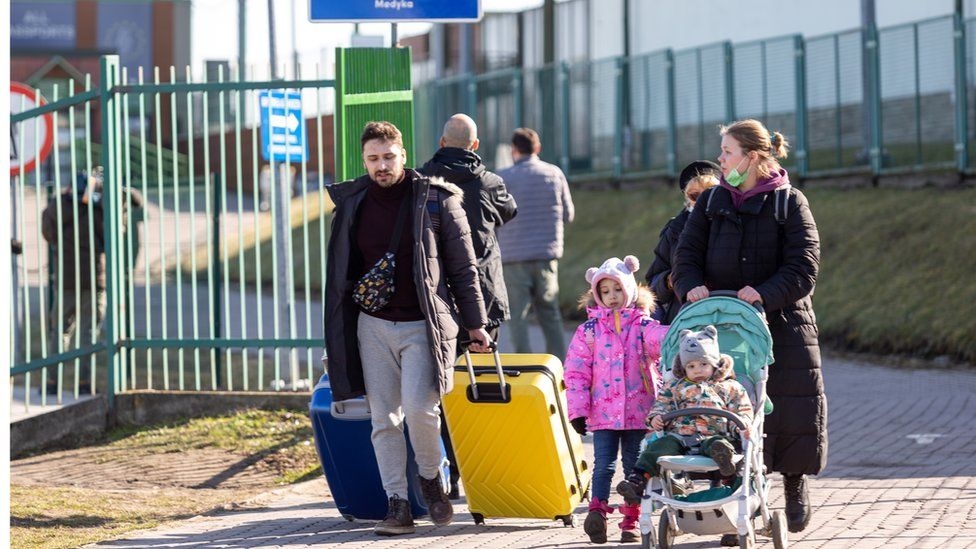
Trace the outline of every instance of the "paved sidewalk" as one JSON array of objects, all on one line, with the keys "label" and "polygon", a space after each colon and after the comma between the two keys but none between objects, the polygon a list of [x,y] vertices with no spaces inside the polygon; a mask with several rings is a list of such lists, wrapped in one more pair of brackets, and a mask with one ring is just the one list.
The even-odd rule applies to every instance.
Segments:
[{"label": "paved sidewalk", "polygon": [[[813,520],[806,532],[790,535],[791,548],[921,548],[960,549],[976,546],[976,372],[907,370],[826,357],[823,365],[830,408],[830,451],[828,467],[812,482]],[[100,547],[320,547],[324,546],[413,548],[458,547],[510,548],[591,547],[581,527],[585,504],[578,508],[580,526],[565,528],[559,521],[488,518],[485,525],[475,526],[463,502],[455,505],[455,524],[439,528],[420,519],[416,535],[384,538],[372,534],[372,522],[346,522],[329,499],[327,484],[321,478],[264,495],[245,510],[221,512],[167,525],[120,540],[102,543]],[[683,535],[676,540],[676,548],[719,547],[718,538]],[[781,488],[773,488],[772,506],[779,509],[783,505]],[[757,547],[773,547],[771,539],[759,537]],[[616,520],[610,520],[610,540],[617,536]],[[592,459],[592,446],[587,444],[587,452]]]}]

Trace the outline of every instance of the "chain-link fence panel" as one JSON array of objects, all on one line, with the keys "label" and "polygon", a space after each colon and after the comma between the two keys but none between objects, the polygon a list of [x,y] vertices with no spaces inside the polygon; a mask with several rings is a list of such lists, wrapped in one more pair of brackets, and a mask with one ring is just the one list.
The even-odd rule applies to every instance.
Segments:
[{"label": "chain-link fence panel", "polygon": [[512,134],[518,123],[521,97],[520,93],[521,79],[520,73],[515,71],[506,71],[501,73],[479,77],[477,83],[477,113],[476,120],[479,130],[480,146],[478,152],[489,169],[496,170],[500,167],[511,165],[511,155],[509,146]]},{"label": "chain-link fence panel", "polygon": [[[735,45],[733,51],[734,112],[737,120],[752,118],[758,119],[771,131],[779,131],[793,144],[796,140],[797,81],[795,37],[790,36]],[[795,166],[795,155],[791,155],[781,163],[789,170]]]},{"label": "chain-link fence panel", "polygon": [[675,79],[674,83],[676,132],[675,141],[677,169],[693,161],[718,156],[719,146],[718,127],[729,120],[730,116],[727,94],[727,81],[729,77],[726,62],[726,43],[676,52],[674,65]]},{"label": "chain-link fence panel", "polygon": [[882,168],[898,168],[944,165],[953,162],[954,101],[952,18],[941,18],[881,30],[879,34],[882,123]]},{"label": "chain-link fence panel", "polygon": [[670,82],[670,68],[672,56],[671,51],[663,51],[631,58],[627,64],[627,83],[625,100],[630,101],[626,110],[630,115],[625,118],[623,168],[625,172],[643,172],[647,171],[662,172],[668,170],[668,159],[670,135],[669,131],[672,96]]},{"label": "chain-link fence panel", "polygon": [[809,173],[813,174],[867,166],[868,126],[865,121],[863,48],[861,32],[856,31],[813,38],[806,40],[806,81]]},{"label": "chain-link fence panel", "polygon": [[565,77],[561,65],[550,65],[531,71],[526,71],[523,81],[524,126],[536,130],[540,137],[542,144],[541,158],[546,161],[564,167],[568,164],[568,146],[564,152],[562,130],[567,121],[563,120]]}]

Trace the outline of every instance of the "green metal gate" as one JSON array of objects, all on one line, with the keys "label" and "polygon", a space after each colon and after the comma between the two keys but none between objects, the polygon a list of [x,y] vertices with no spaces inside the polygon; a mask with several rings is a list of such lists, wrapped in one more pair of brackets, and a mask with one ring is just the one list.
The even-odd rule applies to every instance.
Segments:
[{"label": "green metal gate", "polygon": [[[11,377],[14,407],[67,402],[90,393],[106,393],[111,408],[116,393],[136,389],[191,390],[300,390],[311,386],[321,371],[323,336],[321,300],[330,203],[323,186],[332,182],[333,138],[342,143],[345,136],[333,133],[331,110],[336,97],[334,80],[300,77],[290,81],[232,80],[221,71],[210,81],[192,78],[190,71],[131,75],[121,68],[117,56],[105,56],[95,86],[88,80],[80,91],[69,81],[64,98],[56,85],[49,104],[11,116],[14,142],[49,114],[60,136],[45,167],[12,177],[13,236],[23,243],[23,254],[14,257],[15,324],[11,336]],[[298,92],[308,146],[309,156],[264,162],[260,148],[261,93],[270,90]],[[406,70],[398,73],[397,86],[406,78],[405,112],[412,113],[408,50],[383,50],[392,63],[406,55]],[[101,169],[102,193],[78,193],[81,180],[94,187]],[[53,221],[53,237],[45,242],[41,222],[46,210]],[[72,309],[86,320],[64,339]],[[98,250],[104,249],[105,285],[98,284]],[[358,93],[387,92],[370,88],[384,81],[375,78],[358,87]],[[345,166],[360,158],[357,135]],[[105,302],[103,319],[94,305],[103,294]],[[400,129],[412,140],[412,120]]]}]

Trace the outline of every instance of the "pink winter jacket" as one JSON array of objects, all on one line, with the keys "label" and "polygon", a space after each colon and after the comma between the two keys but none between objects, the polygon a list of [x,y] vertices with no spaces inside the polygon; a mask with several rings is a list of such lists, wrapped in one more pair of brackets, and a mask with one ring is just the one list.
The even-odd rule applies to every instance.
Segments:
[{"label": "pink winter jacket", "polygon": [[619,334],[615,328],[615,310],[600,307],[587,308],[589,320],[578,328],[568,348],[565,365],[569,418],[585,417],[589,431],[646,429],[645,421],[662,383],[658,367],[661,343],[667,331],[667,327],[650,318],[644,310],[634,307],[619,310]]}]

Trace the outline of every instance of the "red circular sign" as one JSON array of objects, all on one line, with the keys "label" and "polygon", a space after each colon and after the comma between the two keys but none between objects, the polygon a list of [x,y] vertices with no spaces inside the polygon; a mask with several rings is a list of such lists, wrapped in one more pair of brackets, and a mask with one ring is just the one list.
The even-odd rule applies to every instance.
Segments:
[{"label": "red circular sign", "polygon": [[[32,171],[39,162],[43,162],[51,152],[54,136],[53,113],[46,113],[39,116],[39,122],[32,119],[22,121],[11,125],[10,162],[10,171],[11,177]],[[17,82],[11,82],[10,109],[12,115],[37,108],[46,104],[45,99],[34,89],[24,84]]]}]

